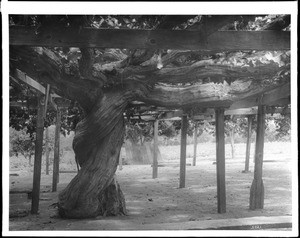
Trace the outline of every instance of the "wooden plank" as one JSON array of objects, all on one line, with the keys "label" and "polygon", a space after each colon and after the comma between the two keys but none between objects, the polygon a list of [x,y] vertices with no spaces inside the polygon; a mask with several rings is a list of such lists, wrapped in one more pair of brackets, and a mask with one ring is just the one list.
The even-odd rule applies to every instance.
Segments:
[{"label": "wooden plank", "polygon": [[197,134],[198,128],[198,124],[195,120],[194,133],[194,147],[193,162],[193,166],[196,166],[196,162],[197,150]]},{"label": "wooden plank", "polygon": [[290,31],[217,31],[207,37],[203,31],[173,30],[142,30],[120,29],[106,29],[84,28],[79,31],[69,28],[50,28],[37,34],[36,29],[32,27],[14,26],[10,26],[9,31],[9,39],[10,45],[44,46],[51,47],[87,47],[110,48],[145,49],[145,48],[154,49],[175,49],[208,50],[290,50]]},{"label": "wooden plank", "polygon": [[[290,50],[290,32],[286,31],[217,31],[209,37],[208,36],[207,43],[208,41],[207,49],[212,50],[273,50]],[[286,34],[282,33],[286,32]]]},{"label": "wooden plank", "polygon": [[[15,74],[15,75],[10,77],[14,78],[14,77],[20,80],[24,83],[25,83],[32,88],[43,94],[46,94],[46,90],[45,87],[35,80],[30,77],[25,73],[18,69],[16,69]],[[60,98],[60,96],[55,93],[53,93],[49,95],[54,98]]]},{"label": "wooden plank", "polygon": [[216,121],[215,125],[216,131],[216,158],[217,164],[216,162],[217,174],[217,191],[218,209],[218,213],[225,213],[226,211],[226,196],[225,175],[225,140],[224,131],[225,133],[224,126],[224,109],[220,108],[219,108],[215,110],[215,115]]},{"label": "wooden plank", "polygon": [[56,119],[55,138],[54,151],[53,170],[52,188],[52,192],[56,192],[57,190],[57,186],[59,178],[59,160],[60,142],[60,136],[61,118],[61,113],[60,108],[58,108],[57,113]]},{"label": "wooden plank", "polygon": [[46,120],[46,116],[48,104],[50,95],[49,96],[50,90],[50,86],[51,85],[47,84],[46,94],[45,107],[44,113],[44,117]]},{"label": "wooden plank", "polygon": [[[249,115],[256,115],[257,113],[257,106],[254,106],[249,108],[229,109],[225,110],[224,115],[234,115],[238,116]],[[211,122],[215,121],[215,119],[214,112],[211,112],[215,109],[207,109],[206,112],[194,114],[192,117],[193,121],[206,120],[207,122]],[[159,118],[160,120],[177,121],[181,120],[182,115],[182,111],[171,111],[160,115]],[[266,113],[270,113],[275,114],[283,112],[283,108],[276,108],[275,111],[266,110]],[[129,118],[132,120],[140,120],[139,115],[137,114]],[[288,101],[284,100],[282,105],[278,104],[281,106],[286,105],[290,103],[290,99],[286,100]],[[285,113],[290,113],[290,109],[288,108],[289,109],[285,109]],[[155,119],[153,115],[152,120],[144,120],[147,121],[154,121]],[[126,118],[126,115],[123,117]],[[143,116],[140,117],[143,119]],[[175,117],[173,116],[178,115]],[[276,102],[275,105],[277,105]]]},{"label": "wooden plank", "polygon": [[60,170],[59,173],[78,173],[78,170]]},{"label": "wooden plank", "polygon": [[42,156],[43,144],[44,119],[43,117],[44,111],[44,96],[39,95],[41,96],[38,96],[38,109],[37,113],[36,132],[35,150],[34,165],[33,180],[32,199],[31,210],[31,214],[38,214],[39,206],[40,189],[41,171]]},{"label": "wooden plank", "polygon": [[17,69],[16,70],[16,78],[21,80],[21,81],[25,83],[32,88],[36,90],[40,93],[45,94],[46,92],[46,91],[45,87],[41,85],[41,84],[34,80],[30,77],[28,76],[23,72]]},{"label": "wooden plank", "polygon": [[[30,77],[28,76],[23,72],[17,69],[16,68],[14,75],[9,77],[12,79],[16,82],[18,83],[17,79],[29,86],[37,92],[40,93],[45,94],[46,92],[46,91],[45,87]],[[60,96],[54,93],[53,93],[49,95],[49,99],[48,99],[51,104],[51,106],[53,106],[56,111],[57,107],[53,99],[54,98],[60,98]]]},{"label": "wooden plank", "polygon": [[225,110],[224,116],[225,115],[256,115],[257,113],[257,107],[252,107],[250,108],[242,108],[230,110]]},{"label": "wooden plank", "polygon": [[154,137],[153,154],[153,164],[152,177],[153,179],[157,178],[158,174],[158,120],[155,120],[154,123]]},{"label": "wooden plank", "polygon": [[[243,99],[235,102],[231,105],[229,109],[232,110],[232,109],[247,108],[257,106],[260,104],[267,105],[276,105],[281,104],[279,100],[287,98],[290,96],[291,91],[291,87],[290,83],[288,83],[269,91],[262,94],[257,95],[253,97]],[[289,104],[291,100],[284,100],[284,103]]]},{"label": "wooden plank", "polygon": [[272,104],[280,99],[289,97],[291,94],[291,87],[290,83],[288,83],[286,84],[281,86],[273,90],[264,93],[261,100],[261,104],[266,105],[274,105]]},{"label": "wooden plank", "polygon": [[248,123],[247,134],[246,152],[245,166],[245,170],[242,172],[249,172],[249,164],[250,152],[251,144],[252,126],[253,116],[247,116]]},{"label": "wooden plank", "polygon": [[285,106],[291,104],[291,101],[290,96],[286,98],[283,98],[273,101],[272,105],[277,106]]},{"label": "wooden plank", "polygon": [[[175,111],[171,111],[165,112],[159,116],[159,119],[167,120],[181,120],[182,114],[183,116],[183,111],[181,110],[177,110]],[[193,119],[198,120],[205,119],[209,119],[213,114],[214,116],[214,109],[207,108],[204,112],[199,112],[194,114]]]},{"label": "wooden plank", "polygon": [[181,133],[180,154],[180,173],[179,184],[179,188],[184,188],[185,186],[186,167],[186,152],[187,134],[187,129],[188,123],[187,114],[183,114],[182,116]]},{"label": "wooden plank", "polygon": [[[252,107],[247,108],[243,108],[231,109],[232,107],[228,109],[226,109],[224,114],[227,115],[256,115],[257,113],[257,106],[256,106],[251,103]],[[199,120],[214,121],[214,113],[215,115],[214,109],[210,108],[208,108],[204,111],[195,113],[192,118],[194,120]],[[183,114],[182,110],[177,110],[175,111],[166,111],[162,113],[159,113],[159,117],[157,117],[161,120],[181,120],[182,114]],[[279,102],[278,100],[273,102],[272,104],[277,105],[286,105],[290,103],[290,99],[279,99]],[[135,114],[130,118],[133,119],[140,120],[139,118],[139,114]],[[274,113],[281,113],[282,109],[277,107]],[[151,116],[149,115],[149,119],[154,120],[155,115]],[[140,116],[142,119],[146,119],[145,118],[142,113]],[[254,104],[258,105],[257,100],[259,99],[252,99],[257,101]],[[270,113],[267,110],[266,113]]]},{"label": "wooden plank", "polygon": [[[257,106],[251,106],[253,107],[245,108],[231,109],[231,106],[230,108],[225,110],[224,115],[256,115],[257,113]],[[193,115],[193,119],[196,120],[205,120],[210,121],[212,118],[214,121],[214,114],[213,109],[207,109],[205,112],[201,113],[197,113]],[[174,112],[170,111],[160,116],[160,119],[165,120],[180,120],[182,115],[182,111],[178,111]],[[280,108],[275,108],[277,109],[273,112],[276,113],[281,113],[282,109]],[[284,101],[287,102],[291,102],[289,101]],[[258,104],[257,102],[254,104]]]},{"label": "wooden plank", "polygon": [[262,209],[264,205],[264,187],[262,177],[263,156],[264,152],[264,143],[265,121],[265,106],[261,104],[258,108],[257,123],[257,129],[255,153],[255,159],[254,178],[251,186],[250,193],[250,209],[253,210],[258,209]]},{"label": "wooden plank", "polygon": [[[28,104],[24,101],[11,101],[9,104],[10,107],[19,107],[23,108],[26,107],[24,108],[28,107]],[[31,108],[34,108],[32,107],[36,108],[36,105],[30,105]]]}]

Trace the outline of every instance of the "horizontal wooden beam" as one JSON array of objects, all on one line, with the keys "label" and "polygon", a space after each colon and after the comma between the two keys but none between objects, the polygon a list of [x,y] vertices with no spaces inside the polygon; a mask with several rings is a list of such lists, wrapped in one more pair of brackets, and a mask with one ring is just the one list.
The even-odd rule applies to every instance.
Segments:
[{"label": "horizontal wooden beam", "polygon": [[270,91],[264,93],[261,100],[263,105],[273,105],[273,103],[281,99],[289,97],[291,94],[291,87],[290,83],[289,83],[282,86]]},{"label": "horizontal wooden beam", "polygon": [[71,28],[49,28],[37,33],[35,28],[20,26],[10,26],[9,31],[9,41],[10,45],[42,46],[51,47],[90,47],[103,48],[152,49],[179,49],[202,50],[206,51],[215,50],[219,50],[223,51],[230,50],[290,50],[290,31],[218,31],[208,36],[203,31],[173,30],[141,30],[119,29],[106,29],[84,28],[79,31]]},{"label": "horizontal wooden beam", "polygon": [[46,90],[44,86],[43,86],[39,83],[31,78],[21,71],[17,69],[16,68],[15,74],[16,78],[20,80],[24,83],[29,86],[33,89],[37,91],[39,93],[45,94],[46,92]]},{"label": "horizontal wooden beam", "polygon": [[[224,115],[235,115],[239,116],[252,115],[256,115],[258,110],[256,105],[256,107],[247,108],[231,109],[227,109],[225,110]],[[193,121],[194,120],[205,120],[209,121],[214,120],[214,110],[212,109],[207,109],[206,111],[202,113],[198,113],[192,116]],[[176,111],[171,111],[164,114],[159,117],[158,118],[158,119],[163,120],[181,120],[181,117],[184,113],[180,110]],[[280,113],[284,110],[281,108],[276,108],[272,113]],[[290,110],[285,110],[286,113],[290,113]],[[266,113],[270,113],[272,112],[267,110],[266,109]]]},{"label": "horizontal wooden beam", "polygon": [[[24,83],[40,93],[45,94],[46,92],[46,91],[45,87],[38,82],[33,79],[20,70],[16,69],[15,72],[11,78],[16,82],[17,82],[16,79],[18,79]],[[60,96],[54,93],[51,93],[50,95],[55,98],[60,98]]]},{"label": "horizontal wooden beam", "polygon": [[251,108],[243,108],[230,110],[226,110],[224,114],[225,115],[250,115],[257,114],[257,107],[253,107]]},{"label": "horizontal wooden beam", "polygon": [[[156,115],[135,115],[129,118],[132,120],[153,121],[157,120],[180,121],[182,118],[183,112],[181,111],[171,111],[157,118]],[[224,115],[231,115],[242,116],[253,115],[257,115],[258,109],[258,107],[253,107],[251,108],[243,108],[231,110],[225,110]],[[212,110],[207,110],[207,112],[198,114],[191,117],[191,119],[196,121],[200,120],[204,120],[208,122],[213,122],[215,121],[215,117],[214,113],[212,113],[213,108]],[[273,111],[271,111],[266,109],[266,114],[279,114],[283,112],[288,113],[292,112],[291,111],[290,109],[277,108]],[[126,118],[125,114],[124,117]]]},{"label": "horizontal wooden beam", "polygon": [[[226,110],[224,114],[227,115],[256,115],[258,111],[258,107],[253,107],[251,108],[243,108],[231,110]],[[273,111],[266,108],[265,111],[266,114],[272,113],[273,114],[277,114],[283,112],[284,109],[285,113],[290,113],[290,109],[277,108]]]},{"label": "horizontal wooden beam", "polygon": [[[14,75],[9,77],[15,82],[18,83],[18,79],[19,80],[24,83],[37,92],[45,95],[46,91],[45,87],[30,77],[28,76],[23,72],[17,69],[16,69],[13,74]],[[52,93],[49,96],[49,100],[51,106],[56,110],[57,110],[57,106],[53,99],[56,98],[61,98],[60,96],[54,93]],[[16,104],[12,104],[11,106],[16,106]]]},{"label": "horizontal wooden beam", "polygon": [[269,91],[262,94],[256,95],[255,97],[251,97],[240,100],[235,102],[231,105],[229,109],[232,109],[245,108],[257,106],[261,104],[263,105],[267,105],[272,106],[281,105],[286,104],[284,105],[290,104],[290,99],[289,99],[291,91],[291,87],[290,83],[285,84],[279,87]]},{"label": "horizontal wooden beam", "polygon": [[[9,104],[10,107],[22,107],[20,108],[24,107],[27,107],[28,106],[26,102],[16,101],[11,101]],[[36,107],[36,105],[33,106]]]}]

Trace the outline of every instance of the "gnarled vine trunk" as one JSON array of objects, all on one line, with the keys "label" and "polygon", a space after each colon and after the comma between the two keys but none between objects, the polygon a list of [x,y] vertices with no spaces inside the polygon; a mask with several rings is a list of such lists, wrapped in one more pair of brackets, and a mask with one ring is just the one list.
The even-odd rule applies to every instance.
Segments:
[{"label": "gnarled vine trunk", "polygon": [[128,101],[128,96],[123,92],[108,93],[101,97],[88,114],[77,126],[73,143],[76,159],[82,168],[66,188],[59,194],[59,202],[58,204],[60,216],[68,218],[82,218],[95,217],[101,215],[109,215],[126,214],[125,200],[119,185],[114,177],[117,167],[125,129],[123,118],[123,113]]}]

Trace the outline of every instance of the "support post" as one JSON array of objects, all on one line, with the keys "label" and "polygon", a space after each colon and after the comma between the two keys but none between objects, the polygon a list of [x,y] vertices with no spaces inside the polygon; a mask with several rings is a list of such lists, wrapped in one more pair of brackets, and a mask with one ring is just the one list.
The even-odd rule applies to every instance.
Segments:
[{"label": "support post", "polygon": [[197,121],[195,121],[194,134],[194,149],[193,162],[193,166],[196,166],[196,162],[197,150],[197,137],[198,125]]},{"label": "support post", "polygon": [[157,178],[158,174],[158,120],[155,120],[154,123],[154,137],[153,154],[153,164],[152,168],[153,168],[152,174],[152,178],[154,179]]},{"label": "support post", "polygon": [[47,108],[49,99],[50,86],[51,85],[47,84],[46,95],[45,104],[44,115],[44,119],[46,119]]},{"label": "support post", "polygon": [[265,121],[265,106],[263,105],[259,105],[258,107],[257,122],[256,144],[255,151],[255,159],[254,178],[251,186],[250,193],[250,209],[252,210],[259,209],[263,209],[264,203],[264,187],[262,177],[263,156],[264,150],[264,143]]},{"label": "support post", "polygon": [[225,213],[226,211],[226,196],[225,175],[225,149],[224,128],[224,110],[223,108],[219,108],[215,110],[215,116],[216,138],[216,159],[217,181],[217,189],[218,209],[218,213]]},{"label": "support post", "polygon": [[253,117],[250,114],[248,117],[247,115],[248,125],[247,132],[247,136],[246,153],[245,166],[245,170],[242,172],[249,172],[249,161],[250,157],[251,141],[251,134]]},{"label": "support post", "polygon": [[52,188],[52,192],[56,192],[57,190],[57,185],[59,178],[59,162],[60,140],[60,136],[61,118],[61,111],[59,107],[58,106],[57,111],[56,121],[55,136],[54,153],[53,170],[53,175]]},{"label": "support post", "polygon": [[179,188],[184,188],[185,186],[186,168],[186,151],[187,133],[187,125],[188,123],[186,114],[183,114],[182,116],[181,129],[181,136],[180,155],[180,175]]},{"label": "support post", "polygon": [[45,149],[46,165],[46,175],[49,175],[49,156],[50,152],[49,147],[49,131],[48,126],[45,131],[46,136],[45,139]]},{"label": "support post", "polygon": [[34,165],[33,182],[32,197],[31,214],[38,214],[39,206],[40,187],[41,173],[42,152],[43,142],[44,120],[43,116],[44,114],[44,96],[39,95],[38,98],[38,107],[37,116],[36,131],[35,150]]}]

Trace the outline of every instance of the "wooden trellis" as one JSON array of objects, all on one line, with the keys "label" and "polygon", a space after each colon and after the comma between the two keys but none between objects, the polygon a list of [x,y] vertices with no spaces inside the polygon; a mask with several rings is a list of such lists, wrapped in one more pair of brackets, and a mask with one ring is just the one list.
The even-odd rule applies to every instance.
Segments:
[{"label": "wooden trellis", "polygon": [[[79,33],[70,28],[50,28],[35,35],[35,28],[19,26],[10,26],[9,45],[23,46],[70,47],[107,48],[146,49],[177,49],[190,51],[195,50],[205,53],[223,51],[252,50],[290,50],[290,31],[216,31],[212,32],[204,31],[179,31],[160,29],[162,30],[138,30],[82,28]],[[217,181],[218,213],[226,212],[225,164],[224,131],[224,115],[258,115],[258,122],[255,155],[255,165],[254,178],[250,193],[250,209],[263,208],[264,193],[262,176],[264,124],[264,118],[266,111],[266,106],[281,106],[290,104],[290,97],[291,85],[288,83],[281,87],[233,102],[229,108],[223,105],[216,105],[213,109],[211,106],[204,112],[193,115],[192,119],[196,120],[213,118],[216,123],[216,141]],[[185,187],[186,145],[187,113],[179,110],[175,111],[167,110],[163,112],[156,108],[157,113],[153,114],[139,113],[130,119],[142,119],[149,121],[154,121],[154,141],[153,178],[157,178],[158,171],[157,154],[157,141],[158,119],[182,119],[179,189]],[[32,212],[36,214],[38,207],[38,201],[40,174],[40,159],[35,160],[34,181],[34,194]],[[40,84],[16,71],[11,73],[11,77],[19,79],[38,90],[42,95],[46,95],[46,89]],[[38,121],[37,132],[42,126],[41,114],[43,116],[43,110],[40,99],[38,115]],[[41,156],[39,152],[41,150],[40,137],[37,137],[36,155]],[[250,133],[248,133],[246,160],[249,161],[250,144],[249,139]],[[52,99],[56,95],[51,95],[49,99],[57,110],[57,119],[60,115],[59,107],[54,104]],[[55,191],[58,177],[56,174],[53,178],[53,191]],[[251,121],[249,116],[249,126],[251,132]],[[247,162],[244,171],[248,171]]]},{"label": "wooden trellis", "polygon": [[[50,87],[45,88],[45,87],[19,70],[16,70],[11,78],[16,82],[20,82],[24,83],[37,93],[38,102],[37,109],[38,109],[37,116],[37,121],[35,151],[34,167],[33,182],[32,195],[32,199],[31,214],[38,214],[39,202],[40,190],[41,168],[42,156],[43,140],[44,122],[46,114],[48,101],[50,104],[57,112],[56,122],[55,139],[54,157],[53,166],[53,177],[52,190],[54,193],[57,189],[57,185],[59,177],[59,144],[61,116],[61,109],[62,105],[55,103],[53,98],[59,98],[58,94],[50,94],[49,91]],[[46,174],[49,169],[49,161],[46,161]],[[46,150],[46,156],[50,156],[49,155]],[[46,131],[46,141],[48,136]],[[19,106],[18,104],[15,105]]]}]

